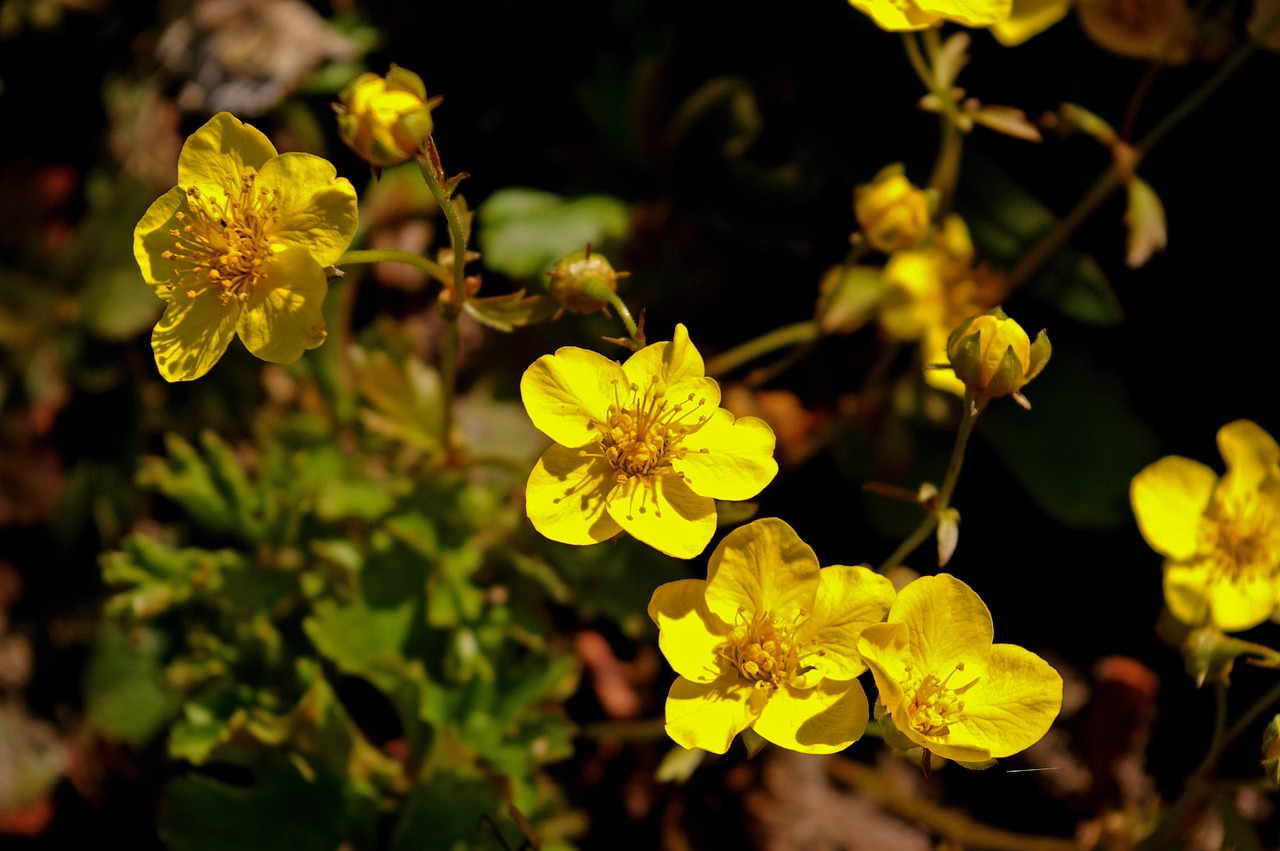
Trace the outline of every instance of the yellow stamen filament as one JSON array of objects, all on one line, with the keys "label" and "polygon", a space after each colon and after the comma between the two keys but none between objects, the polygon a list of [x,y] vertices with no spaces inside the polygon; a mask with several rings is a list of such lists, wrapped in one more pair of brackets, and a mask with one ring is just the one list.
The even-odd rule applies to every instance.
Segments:
[{"label": "yellow stamen filament", "polygon": [[796,624],[806,615],[802,610],[793,623],[782,623],[769,612],[758,615],[749,623],[739,623],[730,634],[728,639],[719,649],[720,654],[736,667],[742,680],[758,689],[774,689],[801,673],[798,663],[800,645],[794,638]]},{"label": "yellow stamen filament", "polygon": [[912,728],[926,736],[945,736],[949,734],[951,725],[965,721],[963,694],[977,682],[977,678],[962,686],[953,687],[949,684],[955,673],[964,671],[964,663],[960,662],[942,680],[932,673],[926,675],[917,683],[911,675],[911,668],[907,669],[907,680],[904,684],[904,693],[911,696],[906,701],[908,719]]},{"label": "yellow stamen filament", "polygon": [[635,476],[650,477],[673,472],[670,462],[683,456],[687,450],[680,445],[685,436],[706,420],[706,415],[698,413],[708,400],[696,398],[691,392],[686,399],[674,404],[667,398],[665,386],[659,376],[653,376],[648,387],[642,388],[633,382],[623,392],[615,380],[615,403],[609,407],[605,420],[593,422],[599,432],[596,444],[597,452],[582,450],[583,457],[604,457],[611,466],[620,484]]},{"label": "yellow stamen filament", "polygon": [[163,259],[174,263],[170,290],[182,288],[187,298],[195,299],[207,292],[215,292],[220,304],[226,305],[234,299],[247,301],[250,290],[262,281],[274,256],[271,242],[280,225],[280,193],[278,188],[265,189],[257,186],[258,173],[250,169],[239,175],[226,175],[225,196],[209,198],[195,185],[186,188],[186,210],[174,214],[179,226],[168,231],[175,239],[172,248],[162,253]]}]

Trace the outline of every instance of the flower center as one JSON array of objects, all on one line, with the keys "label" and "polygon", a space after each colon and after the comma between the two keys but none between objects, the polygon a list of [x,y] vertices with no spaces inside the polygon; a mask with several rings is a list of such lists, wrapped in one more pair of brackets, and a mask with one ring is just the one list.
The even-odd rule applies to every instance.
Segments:
[{"label": "flower center", "polygon": [[1216,519],[1205,522],[1202,532],[1208,546],[1216,557],[1217,569],[1224,578],[1235,584],[1263,578],[1272,574],[1280,567],[1280,514],[1269,495],[1261,491],[1219,503]]},{"label": "flower center", "polygon": [[250,168],[238,176],[226,175],[224,197],[207,198],[196,185],[187,188],[187,211],[175,213],[180,226],[169,231],[175,239],[172,249],[164,251],[161,257],[175,263],[173,281],[167,285],[169,290],[185,288],[187,297],[193,299],[207,292],[215,292],[220,303],[225,305],[233,299],[248,300],[248,291],[260,282],[274,258],[271,240],[280,223],[280,192],[277,188],[265,189],[257,185],[258,174]]},{"label": "flower center", "polygon": [[649,476],[671,472],[671,459],[683,457],[686,450],[680,444],[686,434],[694,430],[706,420],[706,415],[698,414],[692,423],[685,422],[686,418],[695,413],[706,403],[706,399],[696,399],[692,392],[684,400],[674,403],[666,397],[666,389],[660,378],[654,375],[649,386],[643,389],[633,382],[625,391],[618,390],[619,382],[615,381],[615,404],[609,406],[606,420],[593,422],[600,433],[597,443],[603,456],[616,471],[617,480],[620,484],[633,476]]},{"label": "flower center", "polygon": [[755,617],[749,624],[741,623],[735,627],[719,650],[720,654],[736,667],[742,679],[757,689],[775,689],[782,683],[790,680],[798,668],[798,646],[794,638],[794,624],[780,623],[769,611]]},{"label": "flower center", "polygon": [[960,662],[942,680],[932,673],[926,675],[916,686],[909,666],[904,691],[912,696],[906,703],[910,726],[918,732],[927,736],[946,736],[950,731],[950,726],[965,720],[963,694],[977,682],[977,678],[962,686],[953,688],[949,683],[955,674],[964,670],[964,663]]}]

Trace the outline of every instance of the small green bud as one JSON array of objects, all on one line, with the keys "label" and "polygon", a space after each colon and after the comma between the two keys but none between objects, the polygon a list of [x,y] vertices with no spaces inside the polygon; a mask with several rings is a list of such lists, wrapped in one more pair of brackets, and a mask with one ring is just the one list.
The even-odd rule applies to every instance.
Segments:
[{"label": "small green bud", "polygon": [[617,292],[617,279],[627,276],[626,272],[616,272],[604,255],[588,249],[576,251],[559,260],[548,273],[551,279],[550,292],[563,309],[576,313],[587,314],[603,310],[610,304],[609,295]]}]

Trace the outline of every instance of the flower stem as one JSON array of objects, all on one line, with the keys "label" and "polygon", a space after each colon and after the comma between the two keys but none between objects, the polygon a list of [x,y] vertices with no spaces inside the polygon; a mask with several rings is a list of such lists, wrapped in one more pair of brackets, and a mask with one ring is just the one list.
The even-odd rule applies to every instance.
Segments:
[{"label": "flower stem", "polygon": [[615,309],[627,330],[629,336],[636,345],[637,350],[645,347],[646,341],[643,332],[639,329],[628,308],[616,293],[606,287],[602,287],[601,297]]},{"label": "flower stem", "polygon": [[816,320],[805,320],[772,330],[725,351],[711,358],[706,365],[706,375],[713,377],[718,377],[728,373],[766,354],[781,349],[813,342],[820,338],[822,333]]},{"label": "flower stem", "polygon": [[965,413],[958,430],[943,484],[938,493],[935,504],[912,532],[877,569],[877,573],[884,573],[898,565],[929,537],[937,527],[941,513],[949,507],[951,497],[957,484],[963,463],[966,448],[973,431],[977,418],[989,400],[985,397],[976,397],[967,393],[965,401]]},{"label": "flower stem", "polygon": [[414,266],[447,286],[452,286],[450,271],[443,266],[416,253],[394,249],[368,249],[347,251],[335,264],[340,267],[348,265],[369,264],[383,262],[398,262]]}]

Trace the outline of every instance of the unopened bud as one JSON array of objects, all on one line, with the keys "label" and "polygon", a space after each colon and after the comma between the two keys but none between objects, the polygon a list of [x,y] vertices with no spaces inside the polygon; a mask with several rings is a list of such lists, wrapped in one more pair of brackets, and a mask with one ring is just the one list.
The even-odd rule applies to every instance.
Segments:
[{"label": "unopened bud", "polygon": [[615,271],[605,256],[588,248],[574,252],[560,259],[547,274],[551,277],[550,293],[564,309],[577,313],[588,314],[602,310],[610,303],[609,294],[617,292],[617,279],[628,274]]},{"label": "unopened bud", "polygon": [[1041,330],[1033,344],[1022,327],[998,307],[967,319],[951,332],[946,346],[952,370],[970,393],[988,397],[997,397],[1013,394],[1020,403],[1029,406],[1019,392],[1021,388],[1039,374],[1051,356],[1051,347],[1045,331]]},{"label": "unopened bud", "polygon": [[930,203],[927,193],[914,185],[905,177],[901,163],[884,167],[869,184],[861,185],[855,189],[854,208],[857,220],[868,242],[876,249],[887,253],[913,246],[928,229],[930,221]]},{"label": "unopened bud", "polygon": [[439,98],[428,99],[423,81],[417,74],[393,64],[385,78],[372,73],[361,74],[340,92],[341,103],[337,105],[339,133],[344,142],[366,161],[376,167],[389,167],[409,161],[416,155],[433,131],[432,109],[439,103]]}]

